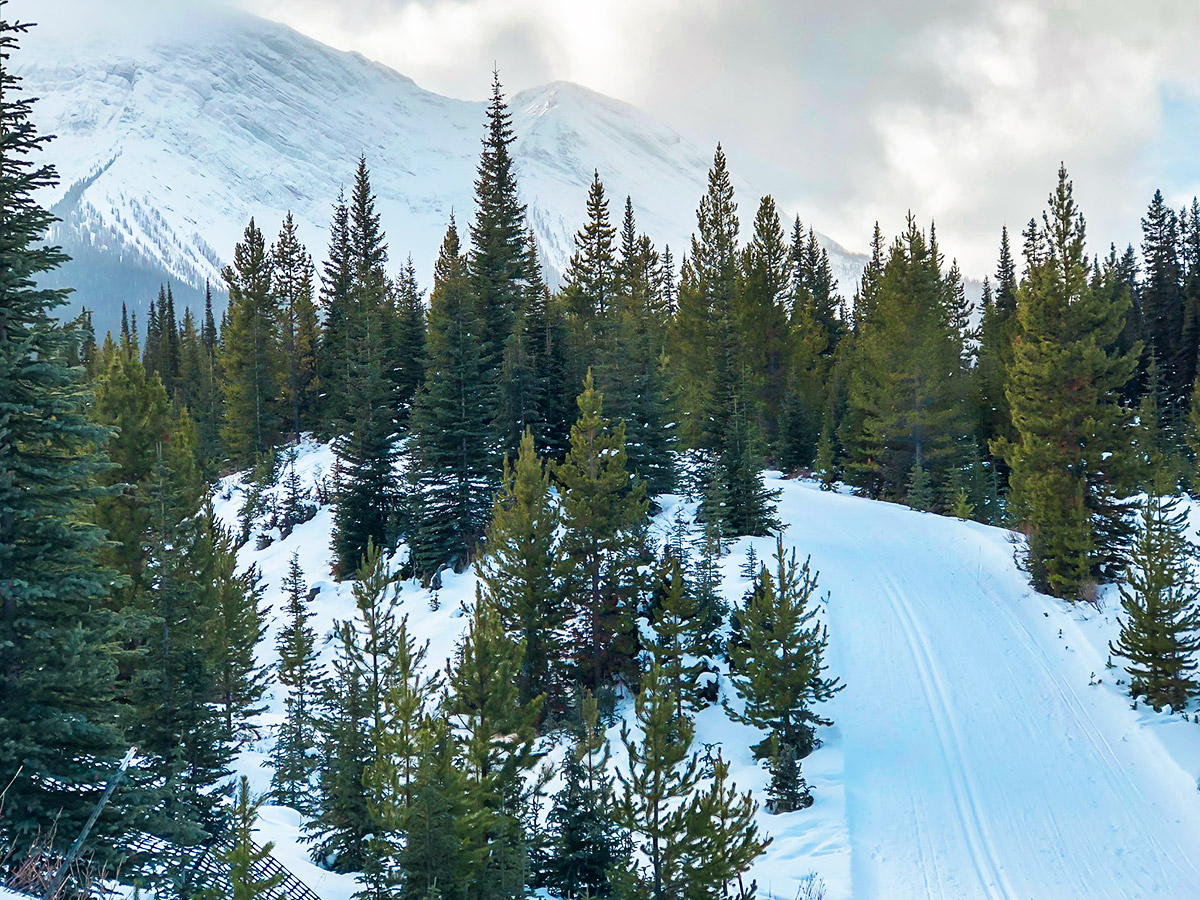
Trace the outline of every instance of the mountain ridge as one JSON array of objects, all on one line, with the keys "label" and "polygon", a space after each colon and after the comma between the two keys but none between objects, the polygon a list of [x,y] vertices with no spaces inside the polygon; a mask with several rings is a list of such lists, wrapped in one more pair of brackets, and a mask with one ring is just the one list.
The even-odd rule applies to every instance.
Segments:
[{"label": "mountain ridge", "polygon": [[[172,279],[179,305],[198,305],[205,280],[220,286],[220,270],[251,215],[271,238],[286,212],[292,211],[311,254],[319,261],[326,251],[328,219],[339,187],[349,184],[358,154],[367,156],[391,253],[392,271],[411,253],[422,284],[428,285],[436,252],[451,211],[473,212],[473,183],[485,117],[485,103],[447,98],[421,88],[413,79],[355,52],[335,50],[284,25],[226,9],[183,16],[177,23],[160,14],[129,33],[107,38],[118,24],[94,30],[56,24],[39,26],[18,62],[41,131],[58,135],[47,152],[62,176],[60,188],[45,198],[63,220],[52,235],[76,260],[55,278],[79,289],[75,302],[96,309],[98,331],[113,327],[122,301],[134,311],[150,301],[164,277]],[[682,258],[713,155],[632,105],[571,82],[556,81],[509,96],[516,138],[513,151],[524,201],[551,281],[569,262],[574,234],[584,220],[587,185],[597,170],[608,189],[615,222],[627,193],[632,197],[640,229]],[[827,241],[843,293],[851,293],[864,258]],[[758,194],[738,180],[743,219],[749,221]]]}]

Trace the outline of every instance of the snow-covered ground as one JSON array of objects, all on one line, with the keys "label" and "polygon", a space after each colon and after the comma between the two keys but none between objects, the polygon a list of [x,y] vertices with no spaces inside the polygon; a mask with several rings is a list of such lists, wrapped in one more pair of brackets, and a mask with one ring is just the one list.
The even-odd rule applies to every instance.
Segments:
[{"label": "snow-covered ground", "polygon": [[[940,898],[944,900],[1050,900],[1160,897],[1187,900],[1200,896],[1200,724],[1132,706],[1116,682],[1122,672],[1106,668],[1108,640],[1116,634],[1116,594],[1104,594],[1100,608],[1072,607],[1033,592],[1014,561],[1014,536],[1005,531],[836,493],[773,475],[786,544],[811,557],[829,596],[830,668],[847,686],[824,710],[836,721],[803,769],[817,796],[812,809],[780,816],[760,814],[760,826],[775,839],[752,873],[765,896],[794,899],[800,879],[813,870],[826,882],[829,899]],[[241,550],[240,563],[260,566],[273,607],[281,606],[280,584],[294,550],[318,595],[313,604],[319,634],[354,612],[348,584],[337,585],[329,577],[330,512],[323,508],[314,519],[260,551],[253,540]],[[474,577],[448,576],[432,610],[430,594],[407,582],[400,591],[412,631],[431,642],[429,659],[436,665],[448,658],[465,625],[461,607],[474,596]],[[262,816],[262,836],[275,841],[277,857],[326,900],[344,900],[355,890],[354,878],[326,873],[308,862],[296,813],[268,806]],[[714,706],[697,716],[697,743],[719,743],[739,786],[759,792],[767,780],[746,749],[758,736]],[[262,741],[242,755],[238,766],[261,792],[269,787],[269,726]],[[725,594],[739,600],[747,584],[739,569],[751,540],[741,540],[724,562]],[[297,469],[311,484],[333,465],[328,447],[309,445],[301,451]],[[232,524],[242,501],[235,478],[222,484],[218,512]],[[760,560],[771,557],[773,538],[752,539]],[[278,723],[281,703],[275,695],[262,722]],[[275,625],[261,648],[264,660],[274,656]],[[667,497],[661,524],[682,500]]]}]

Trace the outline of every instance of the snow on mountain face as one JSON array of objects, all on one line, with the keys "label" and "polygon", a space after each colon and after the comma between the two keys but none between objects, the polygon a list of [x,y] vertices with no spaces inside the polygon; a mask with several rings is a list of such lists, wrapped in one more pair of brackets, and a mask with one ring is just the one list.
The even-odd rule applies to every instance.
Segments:
[{"label": "snow on mountain face", "polygon": [[[194,287],[218,276],[251,215],[271,238],[287,210],[294,212],[303,239],[319,260],[325,251],[331,206],[340,188],[350,183],[358,154],[366,154],[395,269],[410,252],[426,284],[451,211],[464,225],[473,214],[473,183],[485,118],[485,104],[445,98],[358,54],[336,51],[278,24],[228,10],[179,14],[166,3],[158,18],[131,31],[111,25],[79,30],[53,18],[33,31],[15,62],[30,94],[40,97],[34,117],[42,131],[58,135],[47,156],[59,167],[63,185],[49,200],[65,223],[56,236],[79,261],[64,277],[94,309],[118,281],[131,304],[144,303],[147,278],[129,282],[128,266],[164,271]],[[625,194],[632,195],[640,228],[680,257],[686,249],[712,154],[632,107],[572,84],[560,82],[516,94],[510,99],[517,139],[513,150],[523,193],[550,277],[567,265],[594,169],[600,171],[618,221]],[[849,293],[863,261],[831,245],[843,288]],[[748,223],[758,195],[739,183],[743,219]],[[85,262],[104,268],[118,255],[126,267],[119,272],[80,272]]]}]

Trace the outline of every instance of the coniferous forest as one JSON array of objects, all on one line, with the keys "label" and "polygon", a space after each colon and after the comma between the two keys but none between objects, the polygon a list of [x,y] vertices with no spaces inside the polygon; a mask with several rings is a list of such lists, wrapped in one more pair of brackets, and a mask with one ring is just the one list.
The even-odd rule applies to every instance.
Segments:
[{"label": "coniferous forest", "polygon": [[[1076,605],[1094,602],[1103,585],[1119,582],[1121,628],[1110,657],[1133,702],[1181,713],[1200,692],[1200,602],[1184,508],[1200,481],[1200,201],[1176,211],[1156,192],[1144,213],[1141,247],[1115,248],[1088,234],[1066,168],[1047,173],[1048,202],[1022,226],[996,229],[997,263],[976,306],[931,223],[910,215],[900,235],[870,235],[870,258],[857,284],[838,284],[812,224],[782,218],[773,198],[735,197],[728,160],[717,146],[689,247],[666,248],[638,228],[636,197],[610,197],[599,172],[580,202],[574,254],[560,280],[545,273],[517,186],[511,116],[498,75],[486,111],[471,214],[449,219],[429,284],[384,233],[366,157],[346,160],[349,188],[332,202],[328,248],[305,248],[293,222],[248,221],[223,273],[229,308],[179,308],[165,284],[142,322],[124,315],[119,334],[93,335],[89,318],[55,319],[67,292],[41,288],[41,276],[71,263],[43,239],[53,219],[34,197],[55,182],[54,143],[30,124],[31,105],[11,67],[25,27],[0,22],[0,112],[0,832],[5,879],[63,859],[130,746],[137,755],[92,828],[66,890],[85,897],[97,876],[186,900],[208,896],[172,849],[220,846],[235,898],[274,897],[252,829],[263,800],[301,813],[311,858],[327,870],[358,873],[364,900],[501,900],[543,891],[556,898],[751,898],[759,887],[746,874],[771,841],[757,814],[804,816],[816,797],[803,772],[832,722],[826,704],[846,686],[830,661],[819,571],[784,543],[770,469],[864,497],[1008,529],[1033,589]],[[283,597],[268,602],[258,570],[237,564],[257,515],[286,535],[331,506],[333,572],[293,554]],[[470,571],[479,585],[453,658],[433,659],[399,601],[402,584],[437,591],[450,574]],[[721,753],[697,740],[694,720],[710,708],[760,735],[751,749],[770,779],[762,796],[738,788]],[[263,735],[259,717],[269,685],[287,699],[270,747],[271,796],[256,797],[234,776],[236,755]],[[732,609],[718,589],[731,542],[745,536],[770,537],[774,553],[742,564],[750,589]],[[313,579],[350,582],[356,612],[327,636],[313,629]],[[296,472],[302,442],[333,442],[334,476],[313,493]],[[239,529],[213,509],[218,480],[238,471],[248,487]],[[665,495],[689,498],[696,516],[654,528]]]}]

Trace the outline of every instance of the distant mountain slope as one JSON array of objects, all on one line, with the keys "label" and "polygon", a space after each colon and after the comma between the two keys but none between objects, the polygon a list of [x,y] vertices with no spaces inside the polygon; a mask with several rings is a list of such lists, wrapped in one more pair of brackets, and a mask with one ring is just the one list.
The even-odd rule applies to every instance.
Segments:
[{"label": "distant mountain slope", "polygon": [[[62,188],[50,199],[64,223],[55,235],[78,260],[60,279],[79,288],[79,300],[101,311],[99,326],[111,325],[121,300],[144,306],[166,272],[193,298],[207,278],[219,283],[219,270],[252,214],[271,236],[288,210],[295,214],[303,237],[318,260],[324,255],[330,207],[340,187],[350,180],[358,153],[367,155],[395,268],[410,252],[425,283],[451,211],[466,221],[473,213],[473,182],[485,116],[483,104],[446,98],[420,88],[412,80],[358,54],[336,51],[284,26],[231,10],[181,13],[165,3],[160,18],[130,29],[119,23],[81,29],[51,18],[33,32],[15,63],[31,94],[41,97],[34,114],[41,129],[59,135],[49,153],[63,177]],[[562,81],[512,96],[519,178],[550,275],[564,268],[583,217],[587,184],[597,169],[611,196],[616,219],[626,194],[632,194],[641,229],[682,256],[713,155],[629,105]],[[849,293],[863,260],[831,245],[841,285]],[[758,194],[739,183],[742,218],[748,225]],[[480,62],[479,79],[488,79],[488,66]]]}]

